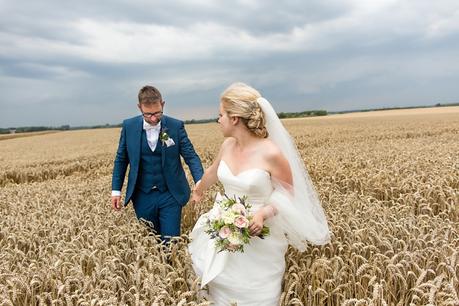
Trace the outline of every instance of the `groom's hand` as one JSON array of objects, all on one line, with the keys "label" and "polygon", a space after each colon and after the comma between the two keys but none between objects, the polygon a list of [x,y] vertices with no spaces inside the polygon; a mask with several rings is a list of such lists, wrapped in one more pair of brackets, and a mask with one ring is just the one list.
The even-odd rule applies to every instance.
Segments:
[{"label": "groom's hand", "polygon": [[111,199],[113,209],[118,210],[122,209],[121,208],[121,196],[112,196]]}]

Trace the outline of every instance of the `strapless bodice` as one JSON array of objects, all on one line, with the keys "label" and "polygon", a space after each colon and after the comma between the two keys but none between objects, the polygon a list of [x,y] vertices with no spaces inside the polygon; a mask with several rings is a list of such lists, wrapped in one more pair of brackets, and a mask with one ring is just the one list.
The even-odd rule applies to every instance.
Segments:
[{"label": "strapless bodice", "polygon": [[236,196],[239,197],[247,196],[247,200],[252,206],[256,210],[259,206],[263,206],[268,198],[271,194],[273,189],[269,172],[260,168],[253,168],[243,171],[236,175],[234,175],[229,167],[224,160],[221,160],[218,167],[217,174],[219,180],[223,185],[226,195],[230,197]]}]

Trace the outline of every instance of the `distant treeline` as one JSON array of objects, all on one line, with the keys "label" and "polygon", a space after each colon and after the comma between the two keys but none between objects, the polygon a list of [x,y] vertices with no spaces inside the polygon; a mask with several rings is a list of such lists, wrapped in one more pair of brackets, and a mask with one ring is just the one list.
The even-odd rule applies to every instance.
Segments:
[{"label": "distant treeline", "polygon": [[284,118],[297,118],[301,117],[318,116],[325,116],[329,113],[325,110],[311,110],[313,111],[294,112],[282,112],[278,114],[279,118],[283,119]]},{"label": "distant treeline", "polygon": [[0,128],[0,134],[8,134],[13,132],[17,133],[36,132],[42,131],[57,130],[69,130],[71,126],[67,125],[63,125],[65,126],[56,127],[38,126],[21,127],[15,128]]},{"label": "distant treeline", "polygon": [[40,126],[21,127],[13,128],[0,128],[0,134],[21,133],[35,132],[46,131],[65,131],[70,130],[91,129],[108,128],[121,127],[121,124],[109,125],[111,124],[104,124],[106,125],[84,126],[80,126],[72,127],[69,125],[63,125],[58,127]]},{"label": "distant treeline", "polygon": [[[279,118],[295,118],[315,116],[325,116],[329,114],[341,114],[353,112],[364,112],[388,110],[421,108],[438,107],[459,106],[459,103],[438,103],[434,105],[402,107],[392,107],[373,109],[366,109],[332,112],[328,112],[325,110],[315,110],[299,112],[282,112],[278,114]],[[62,131],[69,130],[92,129],[109,128],[121,127],[123,125],[121,124],[111,124],[88,126],[82,126],[72,127],[69,125],[63,125],[59,127],[36,126],[12,128],[0,128],[0,134],[8,134],[13,132],[17,133],[34,132],[54,130],[58,130]],[[185,124],[198,124],[202,123],[217,122],[216,117],[211,119],[203,119],[195,120],[197,119],[185,120]]]},{"label": "distant treeline", "polygon": [[332,112],[327,112],[330,114],[340,114],[358,112],[382,111],[387,110],[395,110],[408,109],[423,108],[440,107],[444,107],[459,106],[459,103],[438,103],[434,105],[430,105],[424,106],[426,105],[419,106],[415,106],[395,107],[391,107],[372,109],[365,109],[351,110]]}]

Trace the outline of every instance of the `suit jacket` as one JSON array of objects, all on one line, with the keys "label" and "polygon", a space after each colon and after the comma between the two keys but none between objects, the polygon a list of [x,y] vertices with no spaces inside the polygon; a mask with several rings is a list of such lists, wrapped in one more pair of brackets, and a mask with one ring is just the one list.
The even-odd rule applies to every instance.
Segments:
[{"label": "suit jacket", "polygon": [[[182,156],[189,168],[195,182],[201,179],[203,172],[201,161],[189,139],[182,121],[164,115],[161,120],[161,131],[165,131],[176,144],[168,147],[159,140],[157,145],[161,146],[162,162],[162,168],[168,189],[177,201],[183,206],[188,202],[191,192],[181,162],[180,156]],[[112,190],[121,190],[124,180],[128,165],[130,166],[128,177],[128,184],[126,189],[125,204],[126,206],[134,193],[139,171],[141,148],[141,135],[143,127],[143,116],[137,116],[123,121],[119,144],[115,159],[112,180]]]}]

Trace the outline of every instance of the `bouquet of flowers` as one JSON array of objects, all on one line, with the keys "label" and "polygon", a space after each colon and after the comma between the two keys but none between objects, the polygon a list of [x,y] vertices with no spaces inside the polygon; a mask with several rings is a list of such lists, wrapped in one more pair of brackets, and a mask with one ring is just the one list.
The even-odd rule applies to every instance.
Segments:
[{"label": "bouquet of flowers", "polygon": [[[250,213],[251,205],[246,201],[247,197],[245,196],[241,198],[237,197],[230,198],[226,195],[222,196],[218,193],[217,196],[214,207],[209,213],[206,223],[206,228],[205,232],[210,235],[211,239],[215,239],[215,245],[218,252],[224,251],[235,252],[237,251],[242,252],[244,251],[244,245],[250,243],[249,225],[253,217]],[[269,229],[267,226],[263,226],[262,232],[258,237],[263,238],[269,234]]]}]

